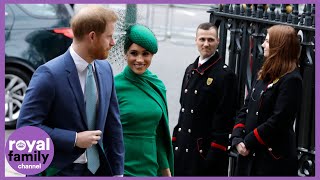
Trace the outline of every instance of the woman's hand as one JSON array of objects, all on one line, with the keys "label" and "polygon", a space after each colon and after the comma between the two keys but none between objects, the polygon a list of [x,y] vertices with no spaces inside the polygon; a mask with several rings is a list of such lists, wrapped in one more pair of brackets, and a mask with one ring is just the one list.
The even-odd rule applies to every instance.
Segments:
[{"label": "woman's hand", "polygon": [[250,152],[250,150],[246,149],[246,147],[244,143],[242,142],[238,144],[237,143],[236,148],[239,154],[243,156],[247,156]]},{"label": "woman's hand", "polygon": [[161,170],[162,176],[166,176],[171,177],[171,172],[169,168],[165,168],[167,169],[163,169]]}]

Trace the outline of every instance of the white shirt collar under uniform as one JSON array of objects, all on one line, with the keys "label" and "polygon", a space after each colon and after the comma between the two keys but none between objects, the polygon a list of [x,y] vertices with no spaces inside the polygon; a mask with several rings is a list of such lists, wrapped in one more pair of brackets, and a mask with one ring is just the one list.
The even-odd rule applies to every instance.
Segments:
[{"label": "white shirt collar under uniform", "polygon": [[202,59],[201,55],[199,58],[198,65],[200,62],[201,65],[205,63],[207,61],[213,56],[214,56],[215,53],[212,54],[212,55],[206,58]]}]

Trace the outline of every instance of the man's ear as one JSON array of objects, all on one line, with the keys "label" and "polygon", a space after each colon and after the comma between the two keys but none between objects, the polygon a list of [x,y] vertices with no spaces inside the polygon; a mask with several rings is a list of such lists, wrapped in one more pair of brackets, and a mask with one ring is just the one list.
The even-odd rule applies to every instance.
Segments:
[{"label": "man's ear", "polygon": [[195,38],[195,42],[197,42],[197,36],[198,30],[197,30]]},{"label": "man's ear", "polygon": [[92,41],[96,38],[96,33],[93,31],[91,31],[88,35],[88,36],[91,42]]}]

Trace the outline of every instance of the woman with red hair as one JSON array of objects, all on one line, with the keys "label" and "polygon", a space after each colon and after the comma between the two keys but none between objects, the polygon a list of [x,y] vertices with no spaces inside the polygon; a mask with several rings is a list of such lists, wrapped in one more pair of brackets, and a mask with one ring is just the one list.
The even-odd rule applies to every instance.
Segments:
[{"label": "woman with red hair", "polygon": [[299,70],[299,65],[300,43],[295,29],[289,26],[281,25],[275,25],[268,29],[266,38],[263,44],[265,61],[260,70],[246,99],[243,107],[237,115],[231,138],[232,142],[232,146],[239,153],[235,175],[240,176],[297,176],[298,165],[295,134],[293,125],[296,117],[297,112],[300,108],[302,92],[302,79]]}]

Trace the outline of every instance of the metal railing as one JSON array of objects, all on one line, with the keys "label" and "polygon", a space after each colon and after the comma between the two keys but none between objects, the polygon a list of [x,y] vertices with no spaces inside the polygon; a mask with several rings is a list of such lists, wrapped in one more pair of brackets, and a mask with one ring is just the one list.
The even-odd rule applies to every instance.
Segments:
[{"label": "metal railing", "polygon": [[[283,24],[292,26],[299,32],[301,39],[301,47],[300,64],[301,74],[303,78],[303,98],[301,108],[297,115],[295,130],[297,134],[297,138],[299,166],[298,172],[300,176],[315,176],[315,4],[294,4],[290,5],[286,4],[272,4],[268,5],[264,4],[256,4],[252,5],[246,4],[225,4],[209,10],[210,16],[210,22],[214,23],[219,29],[220,43],[218,51],[225,58],[229,65],[237,75],[238,81],[238,85],[237,90],[240,94],[238,98],[238,107],[242,106],[245,96],[250,89],[252,80],[257,73],[261,66],[263,61],[263,51],[262,44],[265,38],[267,28],[276,24]],[[234,173],[231,166],[231,175]]]}]

